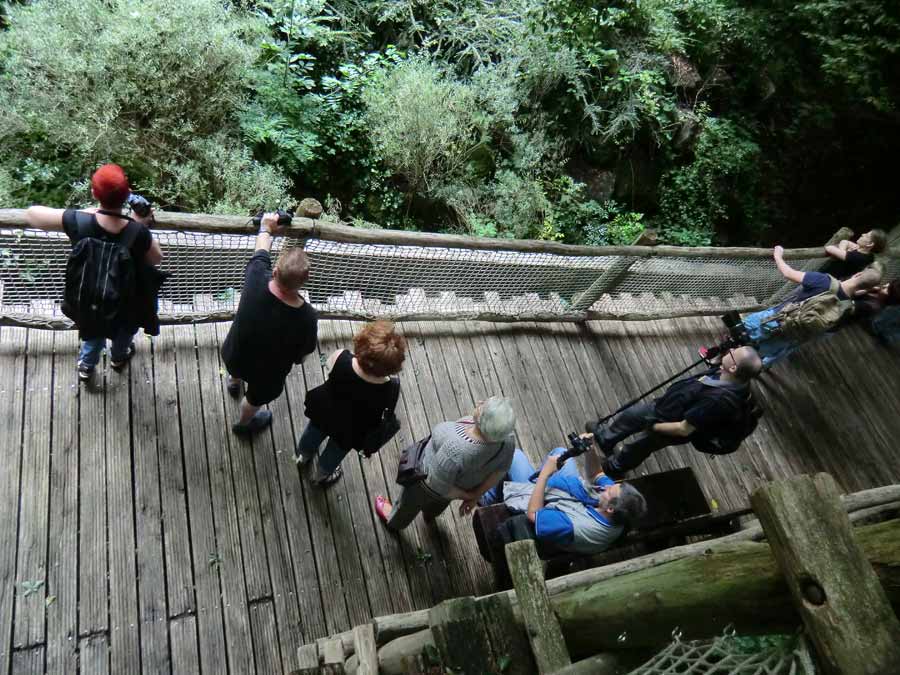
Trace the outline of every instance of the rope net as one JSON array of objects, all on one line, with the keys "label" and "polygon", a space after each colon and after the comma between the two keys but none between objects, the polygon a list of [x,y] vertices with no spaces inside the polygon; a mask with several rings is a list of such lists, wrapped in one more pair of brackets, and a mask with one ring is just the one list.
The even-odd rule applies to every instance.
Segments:
[{"label": "rope net", "polygon": [[801,635],[791,637],[779,636],[756,639],[739,638],[729,632],[711,640],[681,642],[680,635],[676,632],[671,643],[644,665],[632,671],[630,675],[673,675],[677,674],[706,675],[815,675],[816,671],[805,642]]},{"label": "rope net", "polygon": [[[296,240],[277,238],[273,246],[273,257],[283,246],[304,245],[310,257],[312,272],[304,293],[323,317],[411,319],[472,318],[559,320],[590,317],[628,317],[724,312],[730,309],[750,309],[776,302],[788,289],[769,258],[705,258],[577,256],[425,246],[354,244],[318,239]],[[237,308],[246,264],[253,252],[255,237],[236,234],[154,231],[165,253],[162,269],[175,273],[162,289],[159,310],[164,322],[224,319]],[[0,230],[0,315],[62,328],[60,307],[69,242],[63,233],[9,228]],[[607,270],[623,269],[612,284],[598,289],[598,281]],[[794,260],[792,265],[815,267],[821,260]]]}]

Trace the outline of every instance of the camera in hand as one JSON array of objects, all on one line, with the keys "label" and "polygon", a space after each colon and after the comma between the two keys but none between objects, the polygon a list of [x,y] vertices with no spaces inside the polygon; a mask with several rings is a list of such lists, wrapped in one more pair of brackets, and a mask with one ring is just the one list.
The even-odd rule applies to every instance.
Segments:
[{"label": "camera in hand", "polygon": [[[291,225],[294,214],[293,210],[282,210],[280,209],[276,211],[278,217],[278,221],[277,223],[278,227],[286,227]],[[265,212],[260,212],[250,220],[257,229],[261,226],[261,222]]]},{"label": "camera in hand", "polygon": [[700,353],[701,357],[707,360],[713,359],[730,350],[743,346],[753,345],[754,341],[750,336],[741,318],[739,312],[733,310],[728,312],[720,317],[728,330],[727,334],[719,344],[714,346],[701,348]]},{"label": "camera in hand", "polygon": [[139,217],[144,218],[150,214],[152,206],[151,202],[141,195],[136,193],[130,193],[126,201],[131,210],[139,216]]},{"label": "camera in hand", "polygon": [[[564,453],[560,454],[557,463],[557,469],[562,468],[565,462],[569,459],[579,456],[592,449],[592,439],[582,437],[571,431],[567,436],[569,446]],[[531,477],[531,480],[536,479],[540,472],[534,472]]]}]

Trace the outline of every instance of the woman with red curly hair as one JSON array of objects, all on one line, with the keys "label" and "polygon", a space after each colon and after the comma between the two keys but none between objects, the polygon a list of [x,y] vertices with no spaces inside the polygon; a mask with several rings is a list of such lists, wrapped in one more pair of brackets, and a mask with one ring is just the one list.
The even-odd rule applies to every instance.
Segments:
[{"label": "woman with red curly hair", "polygon": [[[123,215],[123,207],[131,192],[127,176],[122,168],[115,164],[104,164],[91,177],[92,196],[99,202],[99,206],[80,210],[51,208],[43,206],[30,206],[25,213],[29,226],[49,231],[64,231],[74,247],[82,240],[95,240],[107,248],[116,244],[127,248],[134,264],[158,265],[162,260],[162,250],[148,228],[153,219],[152,210],[142,217],[135,213],[130,216]],[[78,326],[82,342],[77,364],[79,380],[89,381],[99,361],[107,338],[111,338],[110,365],[113,370],[121,370],[134,354],[133,338],[139,328],[134,317],[116,316],[113,334],[100,334],[101,330],[83,325]]]},{"label": "woman with red curly hair", "polygon": [[340,463],[350,450],[363,448],[366,435],[380,425],[384,411],[394,407],[399,393],[399,381],[391,376],[400,372],[406,353],[406,342],[390,321],[375,321],[365,325],[353,339],[353,351],[337,349],[328,360],[329,375],[325,383],[309,391],[305,401],[308,423],[295,448],[295,462],[304,465],[311,461],[327,437],[328,443],[318,459],[318,470],[314,482],[321,486],[331,485],[342,476]]}]

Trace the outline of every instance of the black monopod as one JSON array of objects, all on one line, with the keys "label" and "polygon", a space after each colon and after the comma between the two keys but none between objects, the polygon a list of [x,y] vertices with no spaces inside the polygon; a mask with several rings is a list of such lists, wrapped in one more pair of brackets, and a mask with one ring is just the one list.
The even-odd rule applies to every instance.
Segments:
[{"label": "black monopod", "polygon": [[[729,332],[719,344],[711,347],[701,347],[700,352],[700,358],[665,380],[626,403],[613,412],[598,420],[597,425],[601,425],[617,415],[678,378],[702,364],[710,365],[711,360],[732,349],[753,343],[746,331],[738,312],[732,310],[721,317]],[[558,457],[557,468],[561,468],[568,459],[579,456],[591,449],[591,441],[572,432],[567,437],[570,447]],[[538,477],[539,471],[531,475],[531,481]]]}]

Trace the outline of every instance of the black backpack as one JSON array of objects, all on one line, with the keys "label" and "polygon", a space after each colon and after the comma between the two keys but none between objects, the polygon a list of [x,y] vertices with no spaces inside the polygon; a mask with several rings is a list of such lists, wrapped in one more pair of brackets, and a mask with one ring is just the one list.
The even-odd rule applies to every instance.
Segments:
[{"label": "black backpack", "polygon": [[720,388],[713,389],[711,393],[719,397],[721,401],[726,402],[733,410],[733,420],[728,425],[724,425],[712,435],[696,434],[691,440],[692,445],[699,451],[709,454],[720,455],[729,454],[736,451],[744,440],[754,432],[763,413],[763,409],[756,400],[748,386],[745,394],[740,394]]},{"label": "black backpack", "polygon": [[62,308],[63,313],[75,322],[83,336],[99,336],[112,337],[121,325],[130,301],[134,298],[136,290],[136,262],[132,256],[130,249],[140,232],[142,225],[127,217],[113,212],[100,212],[125,218],[129,221],[118,242],[112,242],[93,236],[99,226],[93,213],[75,212],[78,237],[73,246],[66,264],[65,287]]}]

